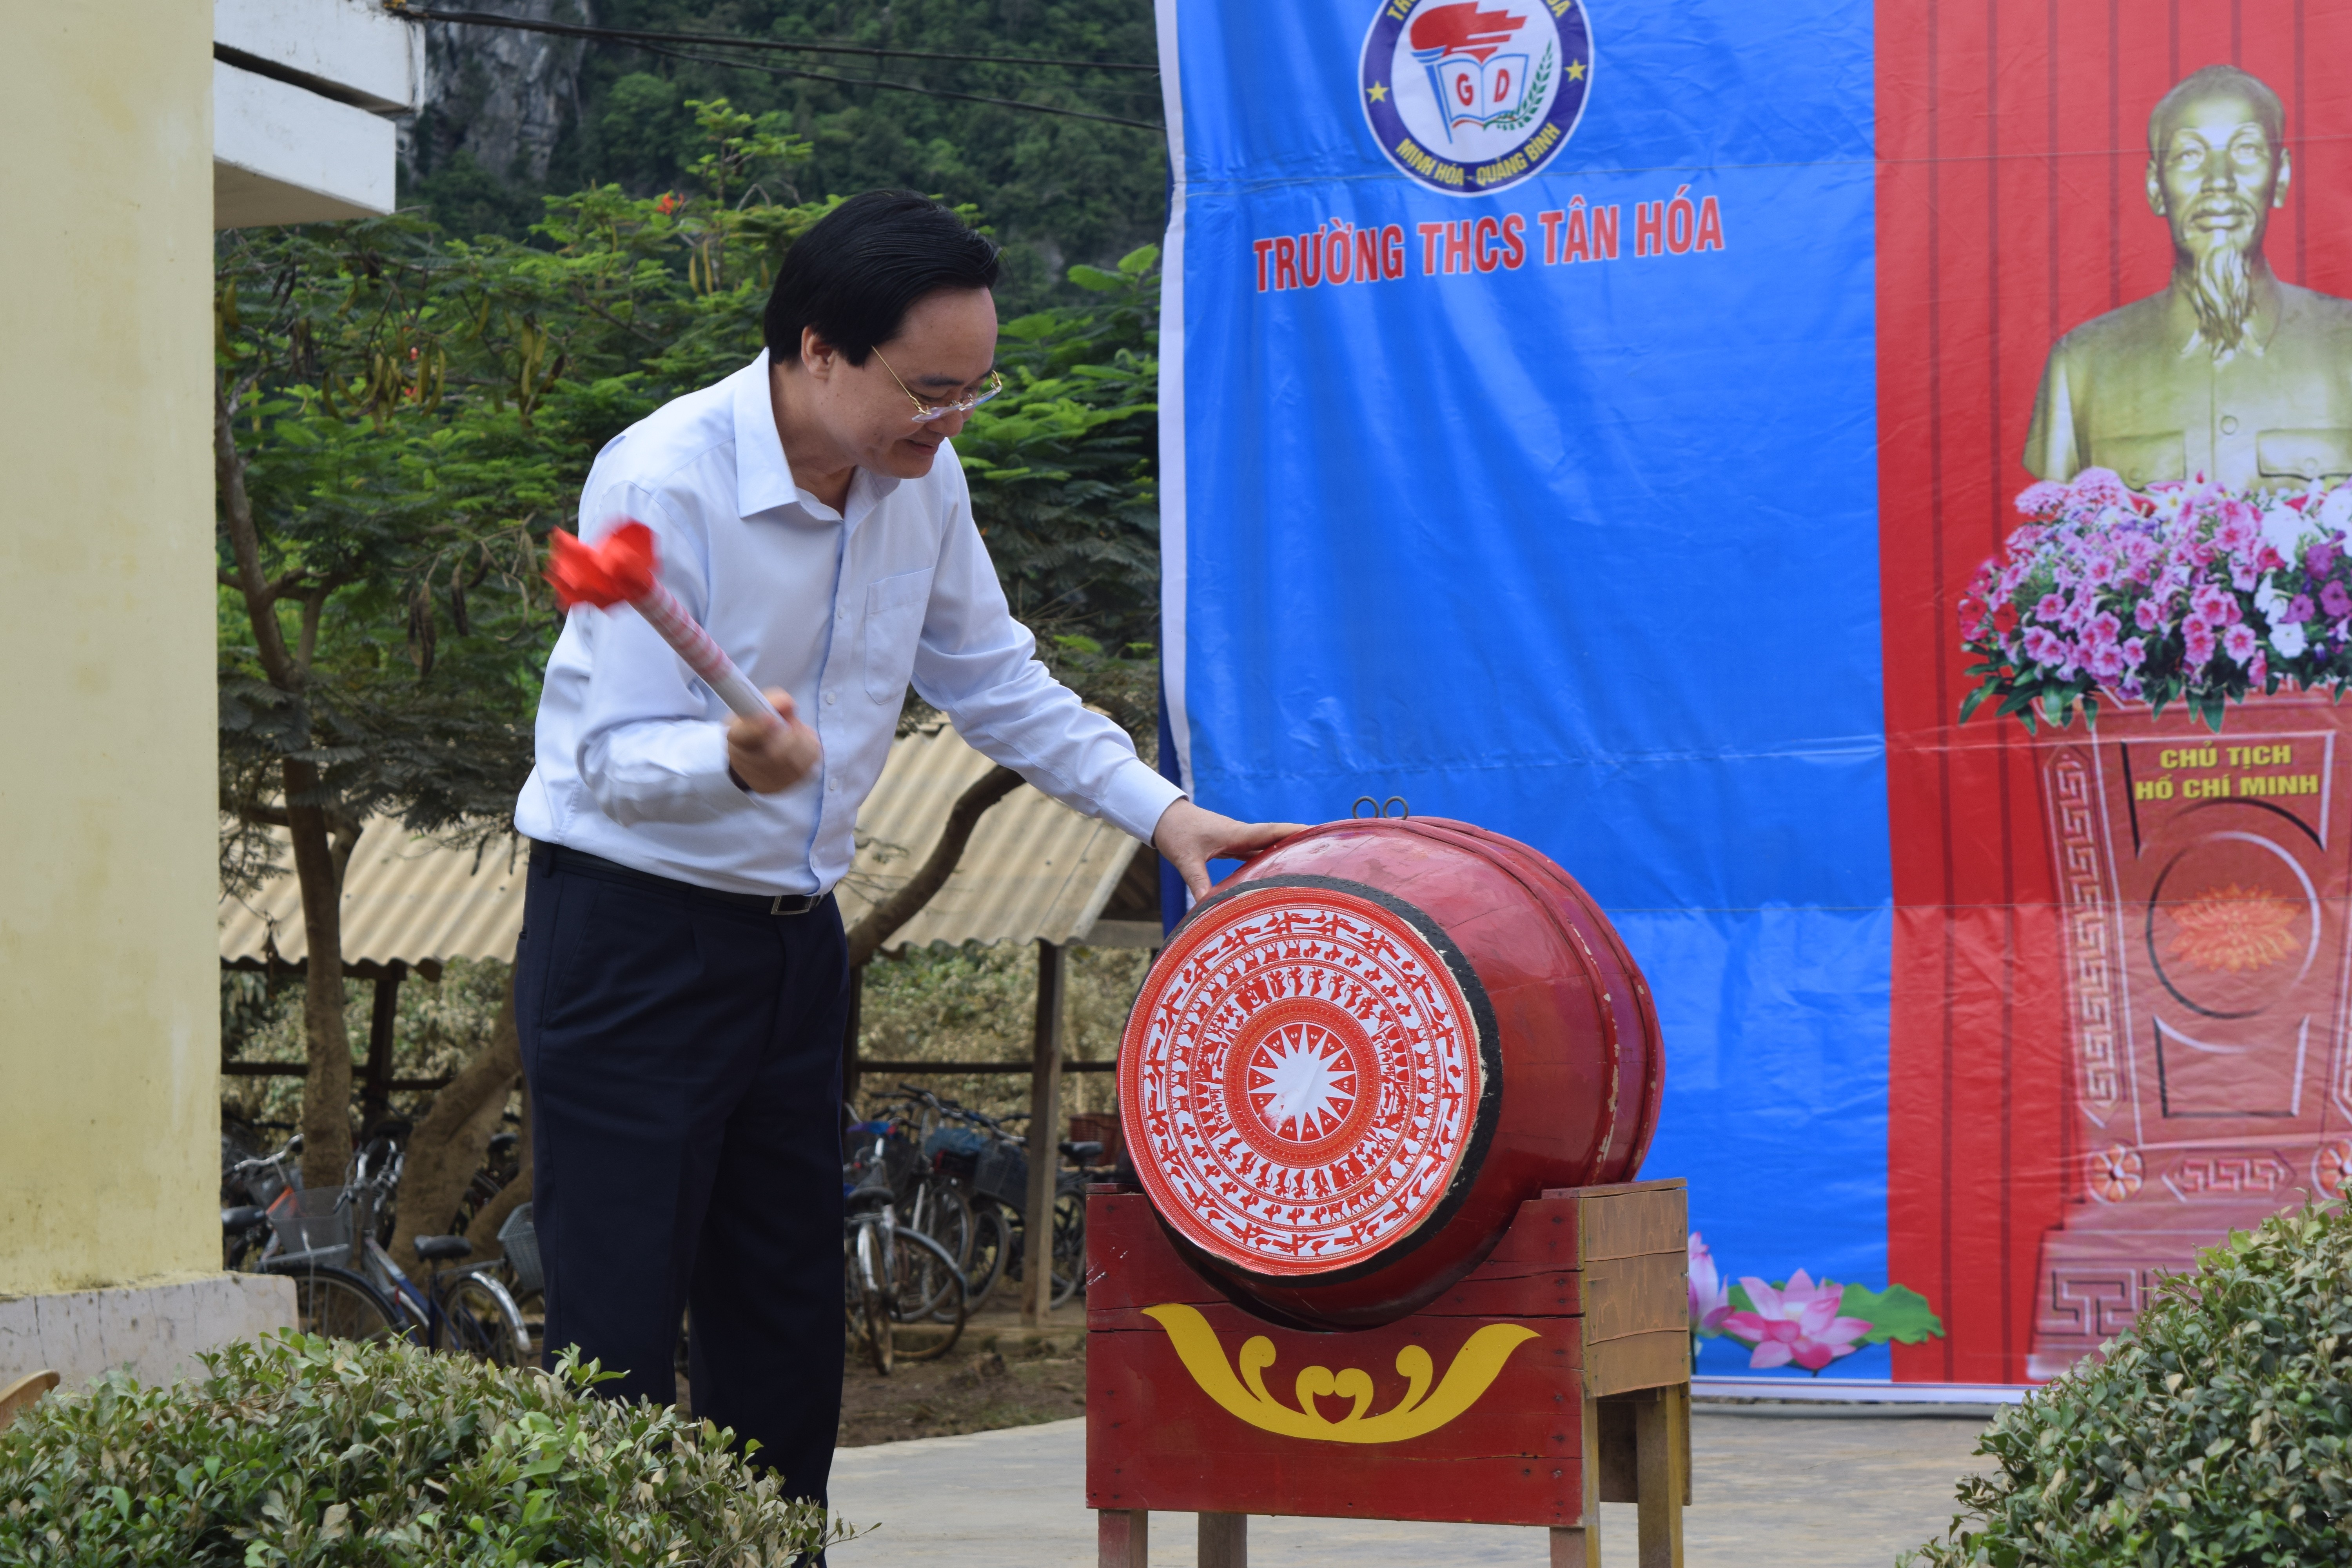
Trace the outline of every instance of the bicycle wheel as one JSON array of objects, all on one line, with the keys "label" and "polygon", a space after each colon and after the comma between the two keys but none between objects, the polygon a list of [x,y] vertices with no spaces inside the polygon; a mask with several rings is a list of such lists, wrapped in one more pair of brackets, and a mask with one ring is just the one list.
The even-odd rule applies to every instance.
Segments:
[{"label": "bicycle wheel", "polygon": [[983,1201],[973,1205],[973,1247],[965,1268],[970,1310],[982,1310],[1000,1281],[1005,1277],[1009,1263],[1015,1254],[1014,1230],[1003,1209],[994,1202]]},{"label": "bicycle wheel", "polygon": [[1056,1194],[1053,1210],[1051,1306],[1058,1308],[1083,1292],[1086,1270],[1085,1242],[1086,1199],[1081,1192],[1065,1190]]},{"label": "bicycle wheel", "polygon": [[902,1223],[936,1239],[955,1260],[959,1270],[968,1268],[974,1237],[972,1207],[959,1184],[946,1176],[934,1173],[919,1178],[907,1220]]},{"label": "bicycle wheel", "polygon": [[952,1348],[961,1334],[968,1314],[969,1292],[963,1274],[943,1247],[933,1238],[918,1231],[899,1230],[894,1237],[893,1292],[889,1301],[890,1316],[898,1327],[892,1335],[896,1358],[912,1361],[935,1359]]},{"label": "bicycle wheel", "polygon": [[530,1340],[517,1307],[501,1287],[478,1274],[460,1275],[434,1293],[449,1349],[502,1367],[522,1367],[530,1352]]},{"label": "bicycle wheel", "polygon": [[298,1327],[305,1333],[361,1342],[374,1342],[404,1336],[396,1308],[365,1279],[341,1268],[322,1268],[291,1275],[296,1286]]}]

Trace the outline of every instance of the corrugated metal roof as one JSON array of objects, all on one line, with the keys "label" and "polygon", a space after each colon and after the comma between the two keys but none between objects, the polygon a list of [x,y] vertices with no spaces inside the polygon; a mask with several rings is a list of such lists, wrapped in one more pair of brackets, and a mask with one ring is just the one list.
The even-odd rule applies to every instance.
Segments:
[{"label": "corrugated metal roof", "polygon": [[[927,944],[1037,941],[1123,946],[1157,942],[1157,930],[1135,921],[1098,920],[1140,846],[1116,827],[1081,816],[1024,784],[983,815],[955,873],[926,907],[883,946],[887,952]],[[445,848],[408,832],[395,819],[377,818],[367,824],[348,867],[342,910],[344,960],[351,964],[509,956],[522,921],[524,862],[518,840],[497,841],[481,854]],[[837,890],[845,921],[851,924],[905,881],[927,857],[955,798],[992,765],[944,724],[896,741],[879,782],[860,813],[854,868]],[[308,952],[289,853],[280,852],[278,871],[244,900],[223,899],[219,907],[220,954],[226,962],[258,963],[273,950],[282,962],[299,962]]]}]

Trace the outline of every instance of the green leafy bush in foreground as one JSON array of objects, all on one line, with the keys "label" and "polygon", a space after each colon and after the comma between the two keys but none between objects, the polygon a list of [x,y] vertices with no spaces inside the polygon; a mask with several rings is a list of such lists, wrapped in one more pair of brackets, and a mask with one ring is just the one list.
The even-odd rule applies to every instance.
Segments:
[{"label": "green leafy bush in foreground", "polygon": [[2207,1253],[2197,1271],[2167,1279],[2133,1329],[2108,1344],[2104,1363],[2084,1366],[2002,1414],[1976,1450],[1997,1462],[1992,1473],[1964,1480],[1957,1495],[1964,1509],[1946,1536],[1905,1559],[1917,1568],[2170,1568],[2174,1565],[2316,1565],[2352,1563],[2352,1222],[2341,1210],[2310,1210],[2274,1219]]},{"label": "green leafy bush in foreground", "polygon": [[289,1333],[206,1357],[207,1377],[157,1389],[117,1373],[80,1394],[51,1395],[0,1436],[0,1563],[85,1568],[308,1565],[677,1565],[778,1568],[846,1531],[829,1530],[821,1506],[783,1497],[772,1472],[750,1467],[720,1430],[646,1404],[601,1400],[588,1389],[610,1374],[566,1357],[557,1374],[508,1371],[394,1342],[368,1347]]}]

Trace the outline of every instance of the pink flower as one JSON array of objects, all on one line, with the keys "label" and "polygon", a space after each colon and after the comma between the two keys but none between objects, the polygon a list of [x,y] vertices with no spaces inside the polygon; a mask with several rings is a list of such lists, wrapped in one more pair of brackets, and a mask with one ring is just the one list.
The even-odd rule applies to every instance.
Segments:
[{"label": "pink flower", "polygon": [[2191,595],[2190,603],[2194,616],[2208,625],[2225,625],[2229,619],[2228,611],[2231,604],[2231,596],[2217,585],[2209,583],[2198,586]]},{"label": "pink flower", "polygon": [[2121,622],[2113,613],[2101,611],[2090,618],[2084,628],[2084,640],[2086,647],[2094,649],[2113,644],[2121,631]]},{"label": "pink flower", "polygon": [[2283,619],[2287,622],[2298,624],[2311,620],[2315,613],[2314,603],[2308,595],[2296,595],[2290,599]]},{"label": "pink flower", "polygon": [[2352,616],[2352,594],[2341,581],[2330,581],[2322,587],[2319,605],[2330,617],[2340,619]]},{"label": "pink flower", "polygon": [[2102,681],[2111,681],[2120,677],[2126,669],[2126,656],[2115,643],[2109,642],[2088,649],[2085,663],[2092,674]]},{"label": "pink flower", "polygon": [[2141,631],[2155,631],[2161,626],[2164,618],[2156,599],[2143,599],[2134,609],[2134,623]]},{"label": "pink flower", "polygon": [[1687,1284],[1691,1325],[1695,1332],[1717,1331],[1730,1311],[1727,1285],[1724,1282],[1707,1247],[1704,1244],[1700,1233],[1694,1232],[1689,1235]]},{"label": "pink flower", "polygon": [[2062,637],[2043,627],[2034,626],[2027,629],[2024,635],[2024,650],[2027,658],[2038,663],[2052,665],[2063,663],[2066,657],[2067,646]]},{"label": "pink flower", "polygon": [[2260,538],[2258,522],[2253,516],[2234,514],[2227,516],[2211,538],[2217,548],[2235,554],[2250,550]]},{"label": "pink flower", "polygon": [[2257,652],[2248,670],[2250,682],[2257,686],[2263,685],[2266,680],[2268,670],[2266,655]]},{"label": "pink flower", "polygon": [[2216,639],[2209,627],[2200,621],[2191,620],[2184,625],[2184,649],[2187,664],[2193,668],[2200,668],[2211,659],[2217,648]]},{"label": "pink flower", "polygon": [[2066,599],[2056,592],[2044,595],[2035,606],[2033,613],[2037,618],[2047,623],[2057,624],[2063,620],[2068,607]]},{"label": "pink flower", "polygon": [[2145,639],[2134,638],[2121,644],[2122,658],[2126,666],[2135,670],[2138,669],[2144,663],[2147,656],[2147,644]]},{"label": "pink flower", "polygon": [[2233,661],[2242,666],[2253,658],[2258,648],[2258,641],[2252,628],[2241,623],[2228,627],[2221,637],[2221,647]]},{"label": "pink flower", "polygon": [[2113,470],[2098,468],[2083,469],[2076,477],[2070,489],[2070,499],[2075,506],[2093,509],[2107,505],[2125,505],[2130,502],[2130,492]]},{"label": "pink flower", "polygon": [[1750,1368],[1762,1370],[1793,1363],[1815,1373],[1839,1357],[1851,1354],[1872,1327],[1868,1321],[1838,1316],[1843,1289],[1825,1279],[1818,1286],[1801,1269],[1779,1290],[1754,1277],[1743,1277],[1740,1283],[1756,1310],[1731,1312],[1722,1321],[1723,1332],[1753,1347]]},{"label": "pink flower", "polygon": [[2021,514],[2031,517],[2042,517],[2056,513],[2069,500],[2069,492],[2065,486],[2047,481],[2042,481],[2030,486],[2019,494],[2015,501],[2016,510]]}]

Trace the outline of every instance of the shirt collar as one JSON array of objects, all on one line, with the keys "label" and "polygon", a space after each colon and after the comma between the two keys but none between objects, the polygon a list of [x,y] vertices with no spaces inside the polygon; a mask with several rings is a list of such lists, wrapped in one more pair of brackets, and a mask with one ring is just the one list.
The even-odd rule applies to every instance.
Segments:
[{"label": "shirt collar", "polygon": [[798,502],[798,492],[776,428],[767,350],[763,349],[753,362],[732,376],[739,516],[748,519],[761,512]]},{"label": "shirt collar", "polygon": [[[797,505],[830,519],[835,514],[802,493],[788,465],[775,422],[768,350],[763,349],[753,362],[732,376],[739,516],[746,519],[778,507]],[[842,520],[850,531],[898,486],[898,479],[860,468],[855,471]]]}]

